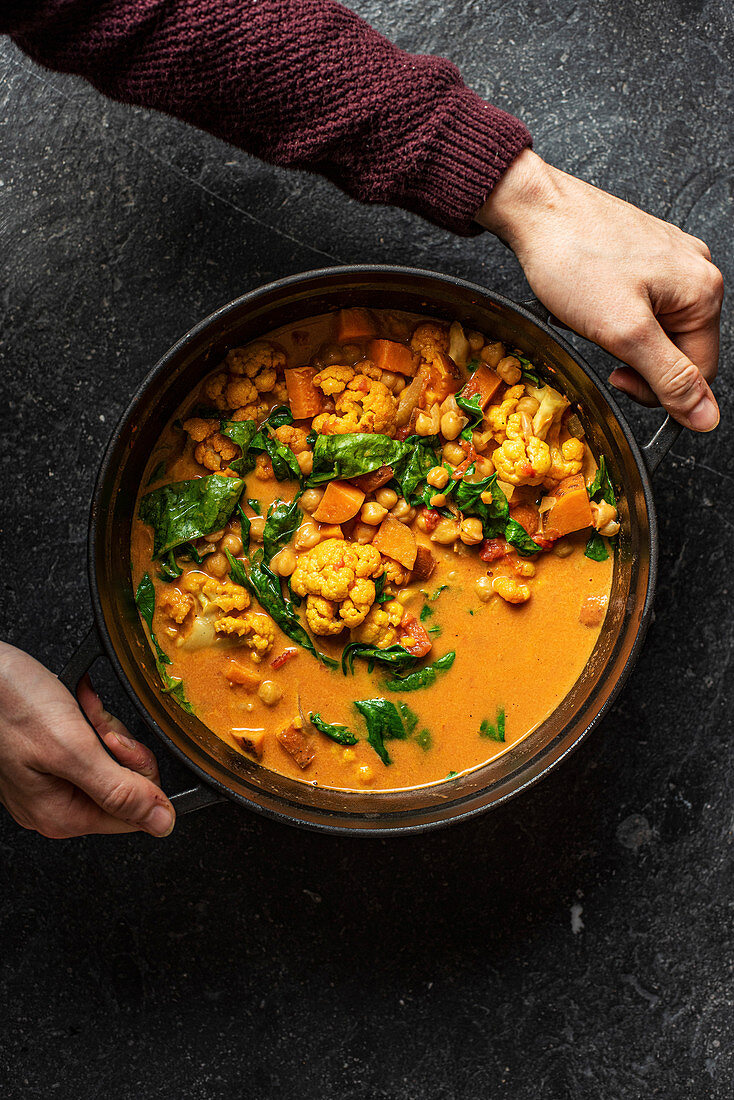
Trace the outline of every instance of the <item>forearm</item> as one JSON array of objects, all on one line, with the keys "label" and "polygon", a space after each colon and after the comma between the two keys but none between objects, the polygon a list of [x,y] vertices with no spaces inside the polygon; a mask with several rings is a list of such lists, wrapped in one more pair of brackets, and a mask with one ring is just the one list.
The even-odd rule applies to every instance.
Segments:
[{"label": "forearm", "polygon": [[78,73],[114,99],[168,112],[274,164],[319,172],[361,201],[386,203],[413,210],[444,227],[467,236],[480,231],[473,217],[517,154],[531,143],[527,129],[516,119],[482,100],[464,85],[456,67],[442,58],[411,55],[401,51],[349,10],[331,0],[245,0],[114,0],[103,4],[82,0],[28,0],[11,5],[3,27],[28,54],[51,68]]}]

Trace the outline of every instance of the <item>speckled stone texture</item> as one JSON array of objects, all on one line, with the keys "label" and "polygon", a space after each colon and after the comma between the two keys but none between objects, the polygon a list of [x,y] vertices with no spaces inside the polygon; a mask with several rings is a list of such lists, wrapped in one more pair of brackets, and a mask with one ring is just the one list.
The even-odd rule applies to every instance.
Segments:
[{"label": "speckled stone texture", "polygon": [[[406,1100],[730,1098],[734,1066],[731,917],[732,627],[729,565],[733,548],[731,315],[725,319],[720,395],[725,421],[712,437],[683,436],[656,478],[662,549],[656,616],[636,671],[612,714],[576,754],[534,790],[484,819],[437,834],[387,841],[349,840],[299,833],[223,804],[183,819],[166,842],[139,836],[51,842],[21,830],[0,810],[0,1093],[6,1097],[213,1098],[238,1096]],[[520,297],[524,280],[512,256],[492,238],[458,241],[403,213],[360,208],[319,180],[277,172],[175,122],[106,102],[80,81],[40,71],[6,42],[0,45],[2,328],[2,635],[59,669],[90,622],[83,556],[87,507],[102,447],[139,379],[178,335],[220,303],[274,277],[335,262],[405,262],[459,274]],[[731,285],[732,31],[729,3],[537,0],[492,5],[464,0],[362,0],[354,7],[403,46],[451,56],[477,90],[525,119],[544,157],[705,237]],[[146,735],[102,662],[94,677],[113,709]],[[624,405],[641,440],[649,435],[661,416]],[[160,753],[167,789],[181,787],[187,775]],[[585,353],[603,378],[611,361],[588,346]]]}]

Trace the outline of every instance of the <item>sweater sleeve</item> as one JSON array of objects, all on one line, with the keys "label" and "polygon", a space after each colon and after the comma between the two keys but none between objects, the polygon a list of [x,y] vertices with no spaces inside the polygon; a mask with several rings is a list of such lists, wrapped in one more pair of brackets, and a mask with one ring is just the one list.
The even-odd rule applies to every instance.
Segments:
[{"label": "sweater sleeve", "polygon": [[52,69],[79,74],[112,99],[167,112],[276,165],[321,173],[359,201],[402,206],[455,233],[468,236],[481,231],[472,219],[506,169],[532,139],[523,124],[466,88],[456,67],[447,60],[401,51],[347,8],[331,0],[5,0],[0,15],[0,28],[36,61]]}]

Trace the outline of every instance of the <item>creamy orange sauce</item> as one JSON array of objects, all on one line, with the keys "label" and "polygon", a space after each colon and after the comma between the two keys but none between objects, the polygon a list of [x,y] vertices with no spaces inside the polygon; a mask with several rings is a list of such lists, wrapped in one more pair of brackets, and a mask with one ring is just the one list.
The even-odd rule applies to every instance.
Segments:
[{"label": "creamy orange sauce", "polygon": [[[266,706],[255,690],[231,684],[222,671],[224,661],[234,653],[248,655],[236,637],[190,653],[180,646],[176,630],[160,609],[160,598],[167,586],[157,575],[151,529],[136,520],[132,537],[132,571],[135,586],[147,570],[156,588],[155,636],[171,660],[169,673],[183,681],[186,695],[200,720],[236,750],[238,731],[266,731],[261,766],[303,781],[332,787],[381,790],[423,785],[483,764],[524,737],[545,720],[569,692],[589,660],[602,624],[584,625],[579,619],[587,597],[609,598],[614,558],[599,563],[583,556],[587,533],[563,538],[563,557],[553,551],[538,555],[529,602],[511,606],[498,597],[482,603],[475,590],[476,579],[508,572],[505,563],[483,563],[475,547],[438,545],[416,530],[418,544],[428,546],[438,563],[429,581],[411,581],[401,601],[418,618],[424,605],[430,609],[423,626],[436,629],[429,662],[454,650],[454,665],[427,688],[395,694],[384,686],[393,673],[377,668],[370,674],[364,661],[355,661],[354,676],[324,667],[304,649],[276,672],[270,662],[295,644],[278,630],[272,651],[257,669],[261,679],[275,681],[284,694],[276,706]],[[386,767],[365,739],[365,724],[354,708],[354,701],[379,697],[406,704],[415,714],[421,738],[386,742],[392,763]],[[346,725],[360,738],[356,746],[342,746],[315,732],[315,758],[303,772],[274,736],[300,713],[318,712],[326,722]],[[203,473],[172,422],[150,460],[149,471],[166,459],[166,472],[153,485],[199,476]],[[269,335],[299,364],[307,363],[325,339],[329,319],[320,319]],[[258,480],[255,472],[248,474],[244,496],[261,500],[263,515],[273,500],[293,500],[295,484]],[[499,710],[505,710],[505,743],[479,735],[484,720],[496,726]],[[338,659],[350,634],[335,638],[315,638],[317,649]],[[398,314],[392,331],[402,324],[409,330],[408,321]],[[206,568],[188,563],[185,573]],[[435,599],[430,599],[443,584],[447,586]]]}]

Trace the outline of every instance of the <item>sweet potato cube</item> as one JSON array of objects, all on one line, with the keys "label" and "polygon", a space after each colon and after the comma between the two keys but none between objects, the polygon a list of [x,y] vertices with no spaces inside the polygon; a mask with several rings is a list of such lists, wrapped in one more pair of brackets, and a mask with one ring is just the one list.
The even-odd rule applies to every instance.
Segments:
[{"label": "sweet potato cube", "polygon": [[376,332],[375,322],[370,313],[364,308],[347,308],[340,311],[337,319],[336,332],[336,342],[345,343],[367,339],[373,337]]},{"label": "sweet potato cube", "polygon": [[417,555],[417,546],[415,538],[410,528],[392,516],[388,514],[382,522],[372,542],[373,546],[386,556],[391,558],[408,569],[413,569]]},{"label": "sweet potato cube", "polygon": [[331,524],[341,524],[353,518],[359,511],[365,499],[365,493],[359,488],[347,481],[341,480],[335,480],[328,483],[323,496],[316,510],[312,513],[313,519],[320,523]]},{"label": "sweet potato cube", "polygon": [[545,531],[548,537],[558,538],[573,532],[587,528],[594,523],[587,490],[582,473],[566,478],[559,482],[553,493],[555,502],[546,514]]},{"label": "sweet potato cube", "polygon": [[390,340],[382,339],[375,339],[370,341],[368,348],[368,355],[373,364],[383,370],[413,377],[418,371],[419,359],[415,352],[407,345]]},{"label": "sweet potato cube", "polygon": [[223,674],[232,685],[237,685],[245,687],[246,691],[251,693],[257,690],[261,682],[261,678],[258,672],[254,669],[234,658],[230,658],[227,662],[223,671]]},{"label": "sweet potato cube", "polygon": [[520,524],[526,532],[531,537],[539,531],[540,525],[540,517],[538,508],[535,505],[527,503],[522,503],[510,508],[510,517]]},{"label": "sweet potato cube", "polygon": [[308,367],[290,368],[285,371],[285,377],[289,402],[294,419],[298,420],[311,418],[322,412],[324,407],[324,395],[313,383],[313,377],[318,373],[316,368]]},{"label": "sweet potato cube", "polygon": [[230,732],[233,740],[237,746],[245,751],[254,755],[260,760],[263,754],[265,737],[265,729],[241,729],[232,729]]},{"label": "sweet potato cube", "polygon": [[314,758],[315,753],[310,738],[303,729],[297,729],[292,722],[287,728],[275,735],[282,748],[292,756],[298,767],[304,770],[310,765]]},{"label": "sweet potato cube", "polygon": [[501,378],[487,365],[481,364],[468,381],[462,391],[462,397],[470,398],[475,394],[479,394],[479,405],[483,410],[487,407],[502,384]]}]

